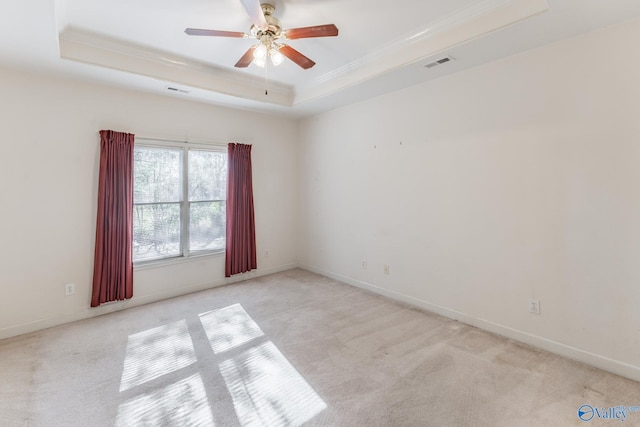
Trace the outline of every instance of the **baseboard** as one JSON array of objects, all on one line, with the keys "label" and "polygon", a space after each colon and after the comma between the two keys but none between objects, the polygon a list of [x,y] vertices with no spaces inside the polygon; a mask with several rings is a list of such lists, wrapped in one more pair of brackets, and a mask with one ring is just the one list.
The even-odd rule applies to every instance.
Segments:
[{"label": "baseboard", "polygon": [[8,327],[0,329],[0,340],[17,336],[72,322],[94,317],[126,309],[201,291],[225,285],[268,275],[293,269],[298,267],[298,263],[291,263],[274,267],[257,269],[247,273],[237,275],[230,278],[224,278],[210,282],[195,284],[175,290],[160,292],[139,297],[135,296],[128,300],[120,301],[104,304],[98,307],[87,307],[80,311],[53,317],[42,319],[27,323]]},{"label": "baseboard", "polygon": [[640,382],[640,367],[632,365],[590,352],[565,344],[483,319],[471,316],[461,312],[393,291],[362,281],[309,265],[299,264],[299,268],[334,279],[352,286],[360,288],[407,304],[496,334],[511,339],[551,352],[630,379]]}]

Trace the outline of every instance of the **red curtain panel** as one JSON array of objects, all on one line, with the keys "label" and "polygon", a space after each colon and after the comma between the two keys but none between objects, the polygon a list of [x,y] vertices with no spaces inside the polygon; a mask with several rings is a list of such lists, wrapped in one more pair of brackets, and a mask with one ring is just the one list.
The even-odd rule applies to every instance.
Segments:
[{"label": "red curtain panel", "polygon": [[100,133],[100,160],[96,238],[91,306],[95,307],[106,302],[127,299],[133,297],[133,273],[132,250],[133,218],[133,167],[134,135],[103,129]]},{"label": "red curtain panel", "polygon": [[251,145],[231,143],[228,146],[228,170],[226,216],[226,247],[225,276],[229,277],[235,274],[246,272],[257,268],[254,208],[252,182]]}]

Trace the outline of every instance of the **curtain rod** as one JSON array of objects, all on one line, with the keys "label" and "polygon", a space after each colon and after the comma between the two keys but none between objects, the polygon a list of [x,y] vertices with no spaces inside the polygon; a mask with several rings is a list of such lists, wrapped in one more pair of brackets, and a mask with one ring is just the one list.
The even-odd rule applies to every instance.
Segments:
[{"label": "curtain rod", "polygon": [[196,144],[215,146],[225,147],[228,145],[225,143],[216,142],[197,140],[177,140],[173,139],[152,137],[140,136],[135,135],[135,140],[154,141],[166,142],[173,143]]}]

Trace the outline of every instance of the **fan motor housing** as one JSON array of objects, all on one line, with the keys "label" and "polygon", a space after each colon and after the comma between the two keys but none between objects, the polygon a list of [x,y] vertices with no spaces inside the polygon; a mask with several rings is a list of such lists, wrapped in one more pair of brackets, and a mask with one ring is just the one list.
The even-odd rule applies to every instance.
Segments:
[{"label": "fan motor housing", "polygon": [[259,39],[264,35],[268,35],[272,37],[280,35],[281,31],[281,25],[279,20],[272,15],[275,10],[275,6],[264,2],[261,6],[265,19],[267,23],[267,27],[263,28],[259,28],[252,24],[250,31],[251,35]]}]

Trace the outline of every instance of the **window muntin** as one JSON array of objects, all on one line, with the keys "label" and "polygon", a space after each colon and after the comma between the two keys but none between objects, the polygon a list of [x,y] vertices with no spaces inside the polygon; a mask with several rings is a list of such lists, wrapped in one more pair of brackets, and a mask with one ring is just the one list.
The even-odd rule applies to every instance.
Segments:
[{"label": "window muntin", "polygon": [[226,152],[207,148],[194,148],[136,145],[134,149],[134,202],[133,259],[135,263],[223,251],[225,247],[227,157]]}]

